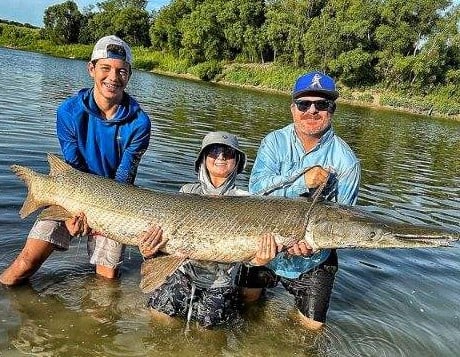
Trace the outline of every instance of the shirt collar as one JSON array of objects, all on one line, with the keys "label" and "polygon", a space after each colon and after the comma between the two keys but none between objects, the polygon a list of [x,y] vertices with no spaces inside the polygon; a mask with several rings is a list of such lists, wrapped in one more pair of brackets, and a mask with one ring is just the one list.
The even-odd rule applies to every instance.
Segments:
[{"label": "shirt collar", "polygon": [[[318,149],[330,141],[331,141],[335,134],[333,129],[331,125],[327,130],[321,137],[319,141],[316,145],[310,152],[314,151]],[[292,125],[292,134],[296,143],[296,145],[302,149],[304,151],[303,145],[302,144],[295,131],[295,127],[294,124],[290,124]]]}]

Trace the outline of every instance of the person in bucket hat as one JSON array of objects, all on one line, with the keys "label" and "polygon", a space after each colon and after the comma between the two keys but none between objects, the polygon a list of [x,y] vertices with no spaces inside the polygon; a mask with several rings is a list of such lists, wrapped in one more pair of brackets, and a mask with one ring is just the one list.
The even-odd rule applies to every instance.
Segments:
[{"label": "person in bucket hat", "polygon": [[[76,169],[116,180],[124,183],[133,184],[136,176],[139,163],[149,144],[151,123],[149,118],[136,101],[125,90],[131,75],[132,54],[128,44],[114,35],[102,37],[95,45],[90,60],[87,65],[88,72],[93,81],[93,87],[81,89],[78,93],[64,101],[57,109],[56,129],[64,160]],[[17,285],[35,273],[54,250],[67,250],[72,236],[86,235],[90,232],[85,218],[82,214],[62,223],[51,220],[37,220],[30,232],[24,247],[16,259],[0,276],[0,282],[6,285]],[[88,239],[88,254],[97,274],[107,278],[117,278],[118,269],[123,259],[124,246],[100,235],[90,235]]]},{"label": "person in bucket hat", "polygon": [[243,171],[247,163],[246,154],[239,148],[239,144],[238,140],[236,136],[226,132],[218,131],[209,133],[202,139],[202,145],[195,162],[195,171],[198,172],[203,159],[203,155],[211,145],[222,145],[233,149],[238,154],[236,159],[237,163],[236,165],[238,174]]},{"label": "person in bucket hat", "polygon": [[[249,183],[249,191],[253,194],[292,197],[308,197],[320,195],[329,200],[333,200],[345,205],[352,205],[356,203],[361,172],[359,161],[351,149],[333,130],[332,119],[337,106],[335,102],[339,95],[335,81],[329,76],[318,71],[312,71],[299,77],[293,87],[290,108],[293,122],[287,126],[269,133],[261,142],[251,173]],[[281,252],[266,266],[274,271],[283,285],[294,297],[300,321],[308,329],[320,329],[325,321],[334,280],[338,266],[336,251],[327,249],[314,252],[307,243],[301,242],[288,249],[287,252]]]},{"label": "person in bucket hat", "polygon": [[[179,316],[184,319],[194,319],[203,327],[210,328],[230,320],[238,315],[237,305],[239,288],[236,284],[236,280],[241,264],[237,263],[223,263],[188,260],[166,280],[164,284],[150,293],[148,304],[156,316],[167,317]],[[242,172],[246,164],[246,155],[240,147],[236,136],[227,132],[217,131],[208,133],[204,138],[194,166],[198,176],[198,182],[186,184],[181,188],[179,192],[206,195],[220,195],[243,196],[249,193],[236,187],[235,182],[237,175]],[[139,242],[139,248],[141,253],[146,260],[143,264],[148,266],[150,258],[154,256],[163,242],[162,229],[156,226],[144,235]],[[257,254],[251,263],[255,265],[263,265],[274,257],[276,250],[276,244],[273,237],[268,234],[263,236]],[[152,269],[141,269],[146,274]],[[145,279],[150,279],[145,275]]]}]

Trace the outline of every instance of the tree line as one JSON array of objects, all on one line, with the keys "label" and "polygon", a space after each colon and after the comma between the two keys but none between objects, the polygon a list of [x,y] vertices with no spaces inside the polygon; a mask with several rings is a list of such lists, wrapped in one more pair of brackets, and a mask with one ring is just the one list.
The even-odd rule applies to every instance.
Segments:
[{"label": "tree line", "polygon": [[134,46],[140,46],[170,54],[186,60],[192,65],[209,62],[230,62],[259,63],[272,62],[296,68],[323,70],[337,78],[346,86],[357,88],[371,85],[400,90],[413,90],[423,94],[441,88],[447,98],[460,94],[460,7],[449,0],[216,0],[173,0],[158,11],[147,12],[147,0],[106,0],[80,11],[74,1],[69,1],[49,7],[45,10],[43,36],[57,44],[92,43],[102,36],[115,33]]}]

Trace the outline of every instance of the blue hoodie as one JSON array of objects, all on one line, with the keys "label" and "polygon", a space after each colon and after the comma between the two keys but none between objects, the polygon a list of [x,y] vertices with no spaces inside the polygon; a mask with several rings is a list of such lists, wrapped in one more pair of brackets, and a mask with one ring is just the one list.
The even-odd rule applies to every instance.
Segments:
[{"label": "blue hoodie", "polygon": [[142,156],[149,146],[151,124],[149,118],[136,101],[126,93],[114,117],[108,120],[101,116],[100,111],[94,99],[93,89],[82,89],[75,95],[64,101],[57,109],[57,120],[56,124],[57,134],[65,161],[78,170],[110,178],[123,183],[134,183],[138,165]]}]

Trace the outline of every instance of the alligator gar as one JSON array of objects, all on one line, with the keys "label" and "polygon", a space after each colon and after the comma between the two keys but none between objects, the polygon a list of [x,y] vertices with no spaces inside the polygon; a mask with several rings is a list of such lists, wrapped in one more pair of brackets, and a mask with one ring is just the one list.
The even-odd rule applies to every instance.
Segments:
[{"label": "alligator gar", "polygon": [[139,239],[150,226],[156,224],[162,227],[164,237],[168,239],[167,244],[160,250],[167,255],[154,259],[162,263],[155,265],[155,269],[163,268],[159,275],[172,273],[186,258],[201,260],[228,262],[248,261],[254,257],[262,233],[273,233],[276,241],[286,247],[305,239],[314,249],[333,248],[408,248],[449,246],[451,242],[460,239],[460,233],[440,227],[396,223],[373,215],[358,208],[323,202],[312,203],[304,198],[295,199],[275,197],[237,196],[208,196],[180,193],[160,192],[137,187],[76,170],[55,155],[49,153],[50,175],[38,173],[26,167],[15,165],[10,167],[27,185],[28,193],[20,212],[22,219],[40,208],[47,207],[39,218],[62,220],[82,212],[86,215],[89,227],[107,237],[127,245],[138,245]]}]

